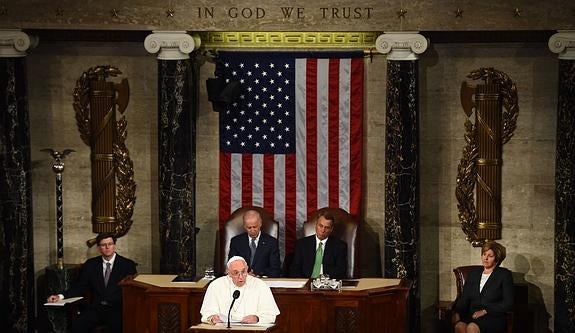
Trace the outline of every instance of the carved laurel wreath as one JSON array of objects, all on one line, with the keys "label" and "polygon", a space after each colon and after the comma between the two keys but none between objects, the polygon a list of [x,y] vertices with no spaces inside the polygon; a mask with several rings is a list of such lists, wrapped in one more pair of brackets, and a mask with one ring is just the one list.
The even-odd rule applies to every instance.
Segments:
[{"label": "carved laurel wreath", "polygon": [[[485,241],[478,238],[477,233],[478,227],[476,221],[476,211],[474,199],[474,190],[477,170],[475,162],[478,155],[478,145],[476,137],[477,126],[468,119],[465,122],[465,138],[466,144],[463,149],[463,153],[458,168],[455,193],[458,203],[458,208],[459,212],[458,216],[467,241],[471,242],[473,246],[479,246]],[[507,143],[513,135],[516,125],[519,110],[518,106],[517,87],[506,74],[493,68],[481,68],[471,72],[467,77],[476,80],[489,80],[502,86],[500,92],[504,109],[502,116],[502,144]]]},{"label": "carved laurel wreath", "polygon": [[[133,164],[126,146],[125,142],[127,135],[127,122],[124,116],[116,122],[116,140],[113,147],[113,155],[116,180],[116,193],[115,212],[116,226],[114,232],[117,238],[124,236],[129,230],[133,222],[132,217],[136,198],[135,194],[136,188],[136,184],[134,179]],[[105,66],[92,67],[88,71],[83,73],[81,77],[77,82],[74,91],[74,101],[73,105],[77,124],[80,134],[81,139],[86,145],[91,146],[91,131],[89,101],[89,82],[101,76],[108,77],[122,74],[120,70],[109,65]],[[96,239],[92,239],[87,242],[88,246],[94,245]]]}]

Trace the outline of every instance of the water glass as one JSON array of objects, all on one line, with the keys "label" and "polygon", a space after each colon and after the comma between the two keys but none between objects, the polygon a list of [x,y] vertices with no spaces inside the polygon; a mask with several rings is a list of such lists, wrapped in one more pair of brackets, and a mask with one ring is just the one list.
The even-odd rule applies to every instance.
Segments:
[{"label": "water glass", "polygon": [[214,271],[213,267],[206,267],[204,271],[204,279],[206,279],[211,280],[215,278]]}]

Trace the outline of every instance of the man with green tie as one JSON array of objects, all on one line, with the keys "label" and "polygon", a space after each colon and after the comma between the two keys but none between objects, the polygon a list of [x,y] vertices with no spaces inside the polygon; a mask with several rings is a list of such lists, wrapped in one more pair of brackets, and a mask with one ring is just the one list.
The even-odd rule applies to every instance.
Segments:
[{"label": "man with green tie", "polygon": [[331,278],[340,279],[346,278],[347,256],[347,244],[338,238],[330,237],[334,227],[334,216],[327,211],[323,211],[318,217],[315,223],[315,234],[301,239],[297,241],[294,255],[290,270],[290,277],[306,277],[317,278],[320,274],[327,275]]}]

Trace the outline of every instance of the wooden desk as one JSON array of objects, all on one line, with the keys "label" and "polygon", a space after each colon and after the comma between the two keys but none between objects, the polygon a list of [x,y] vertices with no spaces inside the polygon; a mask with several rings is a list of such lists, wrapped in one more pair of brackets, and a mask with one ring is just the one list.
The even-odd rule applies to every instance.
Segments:
[{"label": "wooden desk", "polygon": [[[302,288],[271,288],[281,313],[276,320],[276,331],[289,333],[306,332],[355,332],[359,333],[366,332],[397,333],[408,332],[407,298],[410,285],[407,281],[395,279],[360,279],[357,287],[336,291],[311,291],[308,283]],[[190,327],[200,323],[200,309],[207,283],[203,281],[196,283],[172,283],[173,275],[139,275],[134,278],[129,278],[120,283],[123,289],[123,298],[124,332],[187,332]]]}]

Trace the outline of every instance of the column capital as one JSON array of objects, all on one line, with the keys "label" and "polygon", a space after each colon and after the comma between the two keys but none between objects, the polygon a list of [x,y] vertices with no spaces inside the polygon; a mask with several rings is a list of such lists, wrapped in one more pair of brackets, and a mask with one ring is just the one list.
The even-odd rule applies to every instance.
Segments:
[{"label": "column capital", "polygon": [[157,58],[161,60],[180,60],[189,59],[189,53],[200,46],[201,42],[200,38],[197,36],[193,36],[184,31],[152,31],[152,33],[145,38],[144,45],[146,50],[151,53],[158,53]]},{"label": "column capital", "polygon": [[6,58],[9,57],[25,57],[28,49],[36,46],[38,41],[36,37],[32,36],[32,37],[18,29],[2,29],[0,32],[0,57]]},{"label": "column capital", "polygon": [[551,51],[559,54],[558,58],[568,60],[575,60],[575,30],[565,30],[563,31],[559,31],[550,37],[548,42],[548,46]]},{"label": "column capital", "polygon": [[387,60],[418,60],[418,55],[422,53],[427,49],[429,42],[424,36],[418,33],[418,31],[407,31],[405,32],[386,32],[377,37],[375,44],[377,51],[383,54],[387,54]]}]

